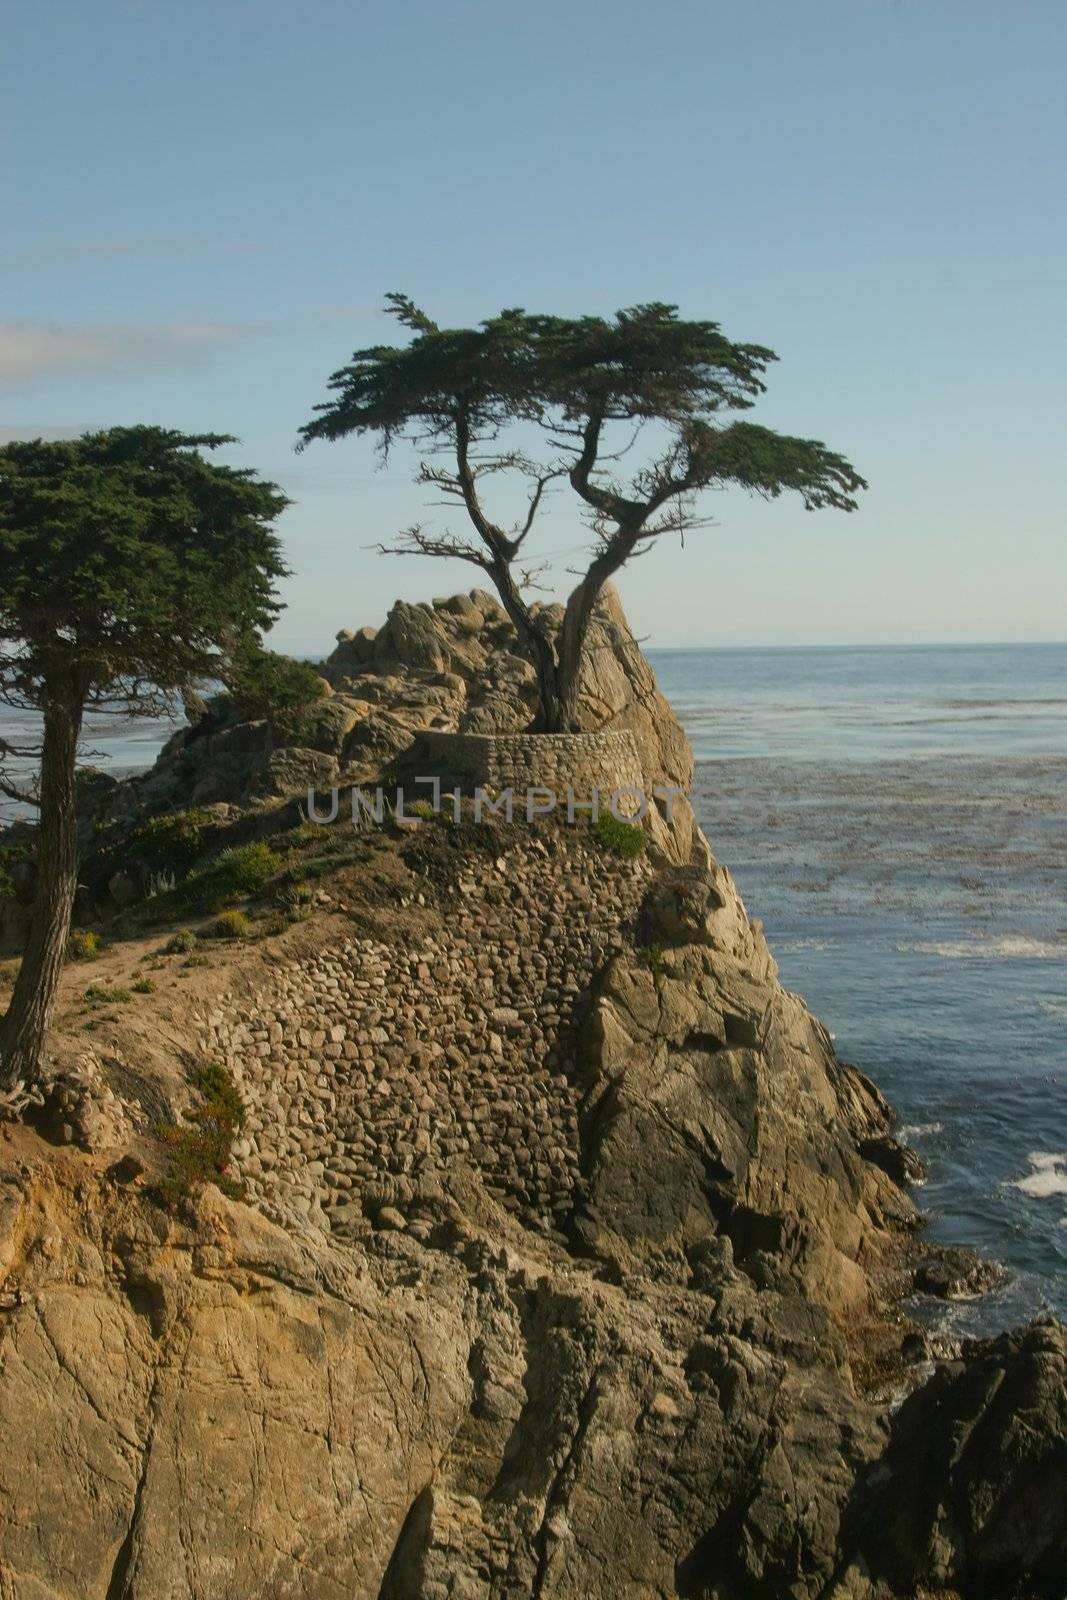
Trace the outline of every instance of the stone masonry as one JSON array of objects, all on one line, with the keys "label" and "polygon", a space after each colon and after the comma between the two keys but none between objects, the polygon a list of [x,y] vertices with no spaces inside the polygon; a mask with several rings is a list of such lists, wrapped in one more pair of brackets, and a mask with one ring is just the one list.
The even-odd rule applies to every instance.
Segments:
[{"label": "stone masonry", "polygon": [[205,1048],[228,1065],[249,1109],[243,1136],[234,1148],[234,1168],[252,1198],[283,1219],[297,1213],[342,1235],[364,1232],[372,1220],[421,1232],[417,1197],[439,1172],[465,1162],[498,1200],[538,1230],[559,1233],[582,1191],[578,1117],[582,1091],[581,1014],[591,983],[612,952],[632,941],[651,870],[644,856],[625,861],[603,852],[583,833],[559,832],[551,847],[535,837],[513,846],[480,874],[460,876],[440,933],[407,950],[363,937],[281,967],[238,1019],[228,1004],[206,1019]]},{"label": "stone masonry", "polygon": [[[445,783],[456,783],[468,794],[477,786],[497,794],[509,788],[514,791],[517,806],[531,788],[549,789],[557,795],[560,806],[565,807],[568,786],[578,802],[588,800],[595,788],[599,793],[605,810],[612,793],[626,788],[643,790],[642,766],[633,734],[628,731],[603,730],[589,733],[559,734],[422,732],[414,752],[427,776],[440,774]],[[623,804],[620,809],[635,810]]]}]

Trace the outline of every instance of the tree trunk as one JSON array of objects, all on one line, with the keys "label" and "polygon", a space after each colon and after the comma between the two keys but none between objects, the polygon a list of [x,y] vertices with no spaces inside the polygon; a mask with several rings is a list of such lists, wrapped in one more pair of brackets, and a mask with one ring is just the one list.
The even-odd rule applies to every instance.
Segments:
[{"label": "tree trunk", "polygon": [[31,1083],[37,1078],[64,960],[77,884],[77,834],[75,800],[76,753],[82,714],[80,702],[51,697],[45,711],[40,790],[40,820],[37,837],[37,882],[26,947],[7,1013],[0,1023],[0,1087],[9,1089],[19,1082]]},{"label": "tree trunk", "polygon": [[538,680],[538,709],[530,728],[530,732],[559,732],[561,713],[559,694],[559,675],[554,647],[550,640],[545,640],[543,648],[537,652],[535,662]]},{"label": "tree trunk", "polygon": [[589,625],[596,601],[609,574],[604,561],[595,561],[582,581],[569,597],[557,642],[558,661],[557,676],[557,724],[552,731],[563,732],[580,732],[578,710],[581,674]]}]

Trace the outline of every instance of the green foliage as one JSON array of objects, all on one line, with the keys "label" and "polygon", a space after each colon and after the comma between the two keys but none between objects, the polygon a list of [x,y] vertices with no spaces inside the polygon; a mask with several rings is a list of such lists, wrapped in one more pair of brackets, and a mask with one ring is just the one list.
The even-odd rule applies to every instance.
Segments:
[{"label": "green foliage", "polygon": [[646,847],[646,836],[642,827],[617,819],[611,811],[604,811],[591,826],[591,833],[601,847],[612,854],[621,858],[633,858],[640,854]]},{"label": "green foliage", "polygon": [[208,911],[221,909],[239,897],[258,894],[281,867],[281,860],[264,841],[256,841],[228,849],[187,879],[185,892],[189,905]]},{"label": "green foliage", "polygon": [[110,988],[98,985],[90,985],[83,994],[84,1003],[92,1009],[98,1009],[104,1005],[126,1003],[132,998],[131,991],[127,988],[121,986]]},{"label": "green foliage", "polygon": [[[335,849],[303,861],[292,863],[280,874],[274,897],[283,903],[292,903],[291,891],[333,874],[342,868],[367,859],[366,852],[357,843],[340,849]],[[298,898],[307,898],[311,890],[305,890]]]},{"label": "green foliage", "polygon": [[[141,426],[89,433],[76,440],[11,442],[0,447],[0,702],[40,714],[42,731],[37,788],[44,813],[58,819],[63,847],[41,857],[35,908],[53,938],[61,938],[74,877],[77,738],[86,707],[106,707],[133,716],[159,713],[168,695],[220,674],[239,641],[270,626],[280,609],[275,584],[286,572],[273,524],[287,503],[280,491],[248,470],[214,464],[202,453],[233,442],[229,437]],[[36,969],[13,996],[3,1029],[4,1076],[32,1078],[40,1069],[47,1012],[54,1000],[56,971],[43,955],[48,939],[30,942]]]},{"label": "green foliage", "polygon": [[18,861],[26,859],[30,854],[26,847],[14,845],[1,845],[0,850],[0,898],[13,898],[16,892],[12,869]]},{"label": "green foliage", "polygon": [[654,941],[642,947],[639,953],[639,961],[658,978],[663,973],[665,948],[662,943]]},{"label": "green foliage", "polygon": [[106,693],[133,708],[144,699],[143,689],[177,690],[196,679],[217,674],[221,652],[249,633],[269,626],[279,609],[274,584],[286,572],[272,525],[287,503],[274,485],[258,480],[253,472],[211,463],[202,453],[232,442],[227,435],[187,435],[163,428],[143,426],[108,430],[65,441],[19,441],[0,446],[0,640],[18,649],[18,686],[24,702],[42,710],[60,664],[81,674],[87,694]]},{"label": "green foliage", "polygon": [[290,908],[301,904],[310,900],[313,892],[307,879],[311,875],[308,869],[319,863],[310,863],[299,866],[288,867],[281,876],[274,894],[275,901],[284,907]]},{"label": "green foliage", "polygon": [[405,806],[404,811],[406,817],[417,818],[423,820],[434,820],[439,813],[435,812],[432,804],[424,800],[419,800]]},{"label": "green foliage", "polygon": [[189,809],[154,818],[140,826],[114,854],[141,864],[148,874],[161,878],[170,875],[177,879],[185,878],[201,851],[203,828],[218,821],[211,812],[203,809]]},{"label": "green foliage", "polygon": [[220,914],[212,924],[209,931],[211,936],[218,939],[237,939],[246,937],[253,927],[250,920],[241,910],[231,909]]},{"label": "green foliage", "polygon": [[99,934],[91,930],[73,929],[68,936],[67,949],[68,958],[75,960],[97,960],[101,953],[101,940]]},{"label": "green foliage", "polygon": [[233,1141],[244,1120],[244,1108],[235,1085],[223,1066],[213,1063],[200,1068],[191,1076],[191,1084],[202,1100],[188,1114],[186,1123],[162,1123],[156,1132],[169,1154],[168,1169],[156,1188],[157,1197],[171,1209],[206,1183],[211,1182],[232,1198],[240,1198],[243,1192],[240,1184],[227,1176]]},{"label": "green foliage", "polygon": [[326,825],[318,824],[305,820],[283,834],[274,838],[274,848],[285,853],[300,852],[321,846],[327,835],[324,830]]},{"label": "green foliage", "polygon": [[[488,570],[538,672],[538,709],[533,727],[540,731],[577,731],[580,672],[590,619],[605,581],[661,535],[678,535],[704,524],[696,505],[702,491],[734,485],[769,499],[792,490],[809,510],[832,507],[851,512],[864,482],[845,458],[816,440],[787,436],[737,418],[764,394],[764,374],[776,355],[764,346],[729,341],[716,322],[683,320],[674,305],[651,301],[604,317],[561,318],[508,309],[472,328],[441,328],[404,294],[387,295],[388,309],[413,336],[405,346],[376,345],[360,350],[329,379],[330,396],[300,431],[302,448],[315,439],[335,440],[351,434],[376,436],[383,459],[397,439],[407,439],[425,453],[418,476],[465,508],[469,537],[416,524],[386,550],[474,560]],[[527,544],[548,486],[566,481],[596,534],[588,567],[568,598],[565,624],[554,638],[524,600],[514,566]],[[495,523],[481,497],[481,482],[500,472],[514,480],[526,514],[508,526]],[[506,448],[520,426],[525,448]]]},{"label": "green foliage", "polygon": [[133,983],[132,988],[133,992],[137,994],[150,994],[155,992],[156,986],[151,978],[146,976],[140,978]]},{"label": "green foliage", "polygon": [[225,681],[240,716],[247,719],[279,716],[290,714],[323,696],[328,686],[310,664],[265,648],[255,639],[245,639],[233,653]]},{"label": "green foliage", "polygon": [[172,937],[164,949],[167,954],[187,954],[195,949],[198,943],[197,935],[192,929],[184,928],[177,931]]},{"label": "green foliage", "polygon": [[[866,485],[846,460],[816,441],[784,436],[740,422],[721,425],[719,415],[749,409],[765,391],[764,373],[777,356],[763,345],[730,342],[716,322],[682,320],[674,306],[654,301],[619,311],[612,317],[561,318],[508,309],[472,328],[440,328],[405,295],[388,294],[388,308],[414,336],[406,347],[375,345],[359,351],[328,380],[333,397],[315,408],[316,416],[300,430],[302,444],[354,434],[376,433],[385,451],[399,437],[418,437],[440,446],[454,443],[459,416],[472,441],[484,441],[514,423],[534,423],[557,442],[561,424],[577,430],[576,459],[582,458],[585,425],[592,423],[594,451],[605,424],[659,422],[669,429],[673,439],[657,463],[637,465],[631,482],[592,486],[586,502],[614,520],[613,500],[656,510],[675,496],[730,482],[769,497],[790,489],[800,493],[808,510],[824,506],[855,509],[855,493]],[[512,457],[509,466],[522,470],[526,458]]]},{"label": "green foliage", "polygon": [[182,967],[186,969],[203,968],[209,967],[211,964],[206,955],[193,953],[182,963]]}]

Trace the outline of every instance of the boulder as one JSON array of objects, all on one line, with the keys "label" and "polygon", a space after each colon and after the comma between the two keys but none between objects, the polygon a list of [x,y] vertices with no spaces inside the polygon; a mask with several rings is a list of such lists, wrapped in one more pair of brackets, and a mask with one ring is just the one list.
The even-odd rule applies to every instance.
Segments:
[{"label": "boulder", "polygon": [[394,605],[385,624],[374,640],[374,663],[390,667],[394,664],[436,672],[443,670],[448,666],[448,656],[433,611],[429,608],[399,600]]},{"label": "boulder", "polygon": [[986,1341],[966,1342],[959,1361],[944,1365],[902,1405],[894,1421],[888,1450],[857,1484],[847,1515],[845,1541],[854,1551],[846,1575],[833,1591],[833,1600],[913,1593],[919,1585],[953,1590],[966,1598],[1025,1595],[1031,1600],[1062,1600],[1067,1560],[1067,1329],[1050,1318]]},{"label": "boulder", "polygon": [[321,790],[332,787],[339,781],[340,769],[335,757],[319,750],[293,746],[274,751],[262,759],[253,771],[249,788],[252,795],[263,797],[285,797],[305,795],[309,789]]}]

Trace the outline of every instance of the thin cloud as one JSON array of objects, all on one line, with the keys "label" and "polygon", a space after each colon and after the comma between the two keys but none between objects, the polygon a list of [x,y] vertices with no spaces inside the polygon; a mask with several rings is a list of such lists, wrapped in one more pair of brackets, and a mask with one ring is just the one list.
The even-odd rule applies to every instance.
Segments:
[{"label": "thin cloud", "polygon": [[196,363],[215,349],[248,331],[236,325],[206,322],[179,322],[157,326],[113,325],[62,325],[29,321],[0,322],[0,384],[12,386],[48,377],[127,371],[131,369]]}]

